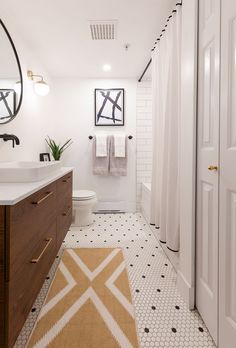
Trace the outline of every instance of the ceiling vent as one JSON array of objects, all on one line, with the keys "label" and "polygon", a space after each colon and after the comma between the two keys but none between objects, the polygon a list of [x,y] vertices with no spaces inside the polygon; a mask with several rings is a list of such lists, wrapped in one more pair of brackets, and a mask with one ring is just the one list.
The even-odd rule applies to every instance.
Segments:
[{"label": "ceiling vent", "polygon": [[108,20],[102,21],[92,20],[90,21],[89,21],[92,40],[115,40],[117,37],[117,21],[115,20]]}]

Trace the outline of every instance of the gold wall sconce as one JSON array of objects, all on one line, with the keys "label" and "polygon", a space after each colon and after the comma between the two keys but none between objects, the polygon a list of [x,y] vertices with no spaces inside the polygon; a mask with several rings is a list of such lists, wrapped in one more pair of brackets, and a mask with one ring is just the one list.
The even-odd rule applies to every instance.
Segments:
[{"label": "gold wall sconce", "polygon": [[[28,70],[27,73],[28,79],[34,82],[34,89],[36,94],[41,96],[45,96],[49,93],[50,89],[49,86],[44,80],[42,75],[40,75],[32,74],[34,73],[30,70]],[[40,80],[36,81],[35,81],[35,78]]]}]

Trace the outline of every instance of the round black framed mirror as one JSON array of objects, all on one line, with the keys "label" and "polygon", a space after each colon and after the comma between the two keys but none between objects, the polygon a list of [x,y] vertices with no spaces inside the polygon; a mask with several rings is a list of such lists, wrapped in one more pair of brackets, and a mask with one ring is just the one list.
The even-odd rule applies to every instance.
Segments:
[{"label": "round black framed mirror", "polygon": [[11,121],[15,118],[19,111],[21,106],[23,95],[23,83],[22,72],[18,55],[12,39],[9,33],[1,19],[0,20],[0,82],[0,125],[5,124]]}]

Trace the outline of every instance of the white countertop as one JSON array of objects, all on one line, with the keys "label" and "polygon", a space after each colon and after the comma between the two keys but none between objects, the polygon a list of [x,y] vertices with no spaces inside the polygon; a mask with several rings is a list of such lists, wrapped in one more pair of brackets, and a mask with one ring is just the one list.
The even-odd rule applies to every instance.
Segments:
[{"label": "white countertop", "polygon": [[0,205],[13,205],[17,203],[27,197],[56,180],[70,172],[73,171],[73,167],[64,167],[59,170],[59,171],[52,175],[40,181],[24,183],[0,183]]}]

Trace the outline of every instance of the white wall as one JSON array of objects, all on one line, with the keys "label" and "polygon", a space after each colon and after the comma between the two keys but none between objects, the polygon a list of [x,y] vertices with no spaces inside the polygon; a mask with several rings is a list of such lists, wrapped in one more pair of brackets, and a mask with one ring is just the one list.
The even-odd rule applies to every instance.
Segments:
[{"label": "white wall", "polygon": [[152,91],[151,87],[152,85],[151,81],[144,81],[139,83],[137,89],[137,211],[140,211],[141,198],[142,190],[142,183],[151,183],[152,161]]},{"label": "white wall", "polygon": [[[74,167],[74,187],[77,189],[89,189],[94,190],[97,194],[100,202],[112,202],[115,204],[109,204],[109,208],[120,208],[126,211],[136,211],[136,92],[137,84],[136,80],[112,80],[64,78],[54,80],[54,89],[52,93],[56,102],[56,113],[54,116],[55,127],[59,129],[57,140],[65,141],[71,137],[73,140],[73,144],[65,153],[63,157],[63,164]],[[88,135],[93,135],[99,132],[113,134],[116,132],[123,132],[134,137],[133,140],[128,140],[128,175],[125,177],[101,176],[93,175],[92,170],[92,141],[88,139]],[[94,127],[94,88],[125,88],[125,127]],[[116,202],[123,202],[118,206]],[[99,208],[103,208],[101,204]]]},{"label": "white wall", "polygon": [[46,148],[44,138],[48,132],[53,133],[53,126],[54,122],[51,122],[51,116],[53,115],[54,105],[53,98],[50,94],[45,97],[36,96],[27,78],[26,73],[28,69],[32,69],[35,73],[42,74],[52,87],[52,82],[48,74],[44,68],[26,45],[21,39],[18,34],[19,30],[12,21],[12,19],[1,11],[1,18],[9,31],[17,50],[21,64],[24,77],[24,93],[22,106],[19,113],[13,121],[5,125],[0,125],[0,133],[8,133],[17,135],[20,140],[20,145],[12,149],[12,141],[4,142],[0,139],[0,161],[25,160],[39,160],[39,152],[45,152]]},{"label": "white wall", "polygon": [[180,255],[178,277],[178,287],[187,304],[192,308],[194,307],[195,266],[195,195],[196,151],[196,112],[197,82],[197,9],[198,0],[187,0],[183,1],[182,12],[182,62],[181,85],[181,139],[180,188]]},{"label": "white wall", "polygon": [[[44,138],[47,134],[62,142],[71,137],[74,142],[72,146],[65,154],[63,161],[65,165],[71,165],[75,167],[74,188],[90,188],[96,191],[100,200],[124,201],[125,208],[130,211],[135,210],[136,200],[136,90],[136,80],[90,80],[66,79],[53,81],[42,65],[18,35],[19,30],[13,22],[12,18],[1,10],[1,17],[9,31],[17,49],[22,66],[24,78],[24,92],[22,108],[16,118],[7,125],[0,125],[0,133],[11,133],[16,135],[20,138],[21,144],[13,149],[10,142],[3,143],[0,139],[0,161],[11,160],[38,160],[39,153],[46,150]],[[178,288],[191,309],[194,305],[195,257],[195,191],[196,117],[196,93],[197,21],[197,0],[185,0],[182,7],[183,14],[182,61],[182,97],[181,106],[182,110],[181,129],[181,186],[180,209],[180,261],[178,275]],[[95,87],[124,87],[126,91],[126,121],[125,132],[134,136],[134,140],[129,143],[129,161],[128,176],[121,178],[92,176],[91,143],[88,139],[88,135],[93,134],[97,131],[94,126],[94,106],[93,91]],[[26,76],[28,68],[44,76],[51,86],[51,93],[45,97],[36,96]],[[144,146],[149,146],[149,139],[145,138],[146,145],[141,135],[143,126],[147,127],[142,114],[138,112],[138,159],[144,158]],[[149,176],[141,174],[151,167],[143,167],[144,163],[139,162],[138,173],[139,184],[143,181],[148,181]],[[140,109],[146,98],[142,101],[140,92],[138,105]],[[113,128],[107,128],[109,132],[113,132]]]},{"label": "white wall", "polygon": [[[0,140],[0,161],[29,160],[38,160],[40,152],[48,151],[44,139],[47,135],[62,143],[69,138],[73,138],[73,144],[62,157],[64,165],[74,166],[74,187],[91,189],[97,192],[99,200],[103,201],[122,202],[120,208],[129,211],[136,211],[136,90],[137,84],[136,80],[100,80],[58,79],[52,80],[45,69],[18,34],[19,30],[7,14],[1,13],[1,17],[11,35],[17,49],[22,68],[24,83],[23,103],[19,113],[13,121],[5,125],[0,125],[0,133],[9,133],[17,135],[20,140],[20,145],[12,149],[12,142],[4,142]],[[105,130],[110,133],[121,131],[134,136],[133,140],[128,142],[128,177],[100,177],[92,175],[92,142],[88,140],[88,135]],[[125,89],[125,127],[94,127],[94,88],[100,88],[121,87]],[[41,97],[36,95],[26,75],[28,68],[37,74],[42,74],[51,87],[51,91],[47,97]]]}]

